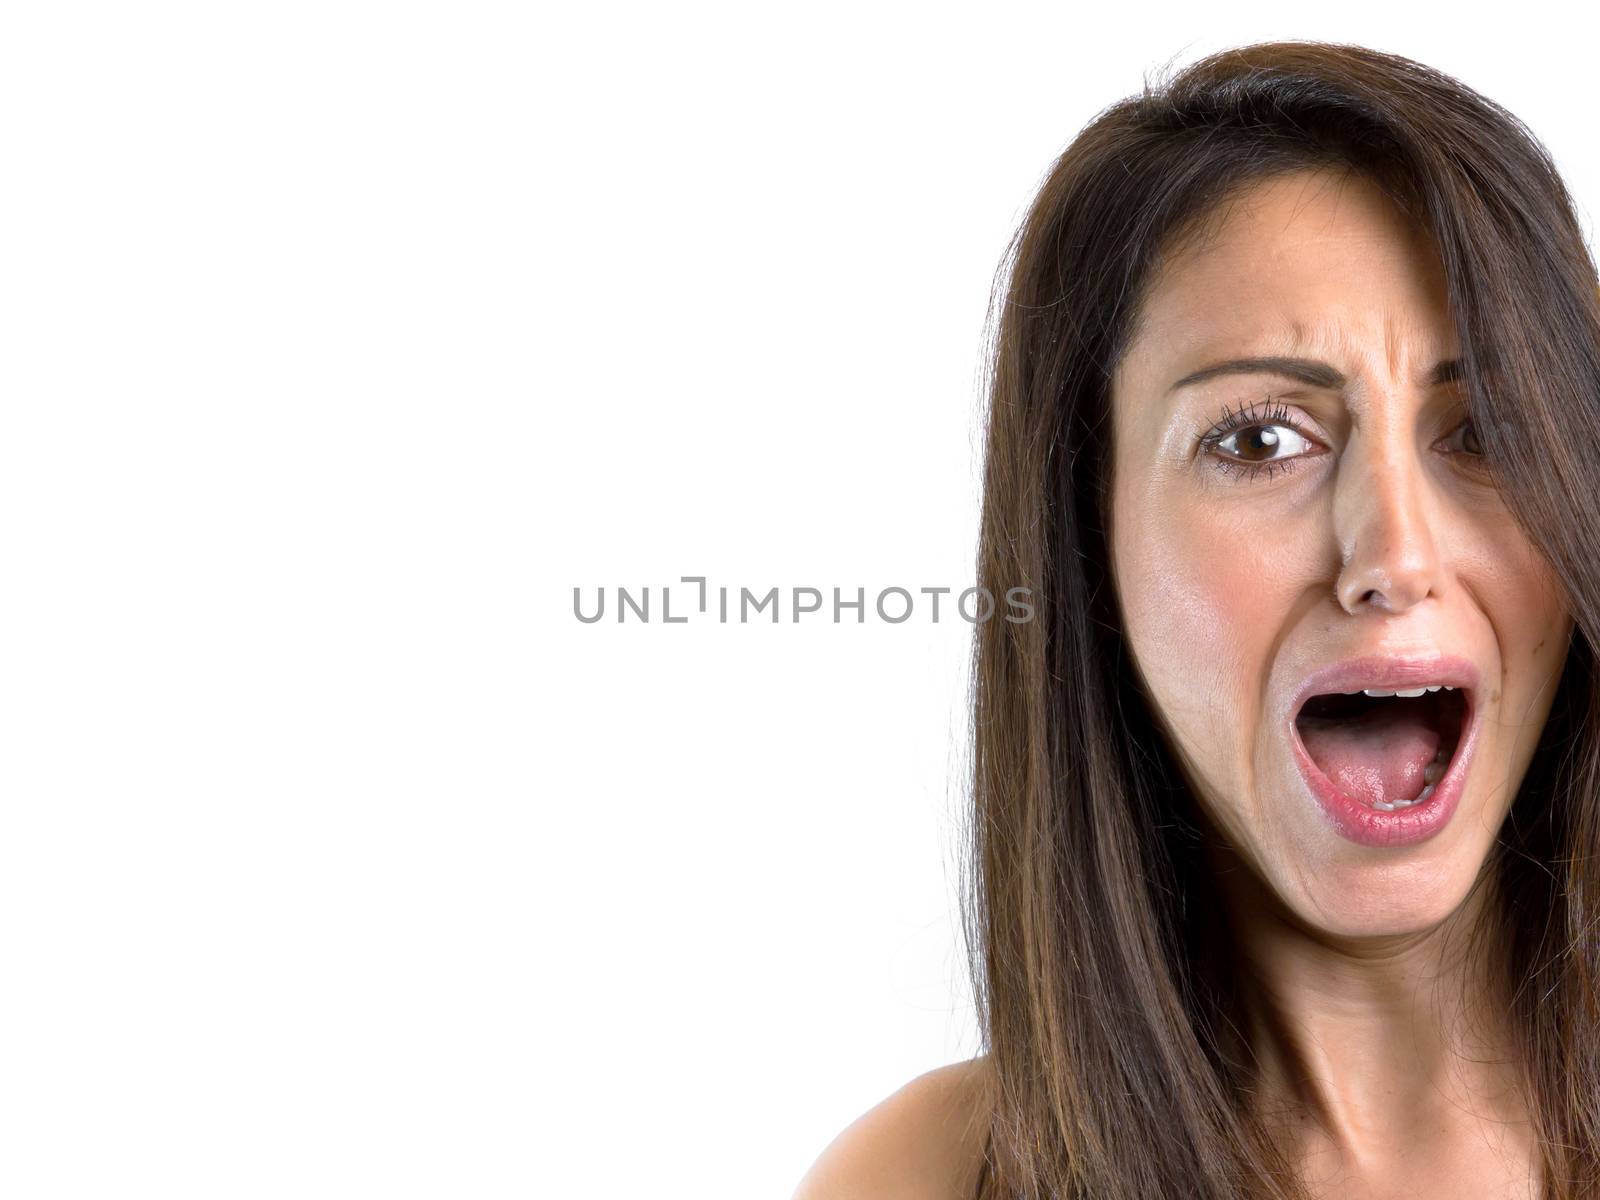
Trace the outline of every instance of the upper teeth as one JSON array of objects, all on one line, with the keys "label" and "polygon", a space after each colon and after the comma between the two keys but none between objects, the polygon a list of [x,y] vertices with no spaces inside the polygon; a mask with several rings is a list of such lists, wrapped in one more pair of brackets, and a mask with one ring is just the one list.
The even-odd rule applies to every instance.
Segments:
[{"label": "upper teeth", "polygon": [[1451,685],[1433,685],[1407,690],[1387,690],[1372,688],[1363,689],[1359,692],[1351,692],[1346,694],[1364,694],[1370,697],[1394,697],[1413,698],[1421,696],[1426,693],[1435,692],[1439,690],[1457,690]]}]

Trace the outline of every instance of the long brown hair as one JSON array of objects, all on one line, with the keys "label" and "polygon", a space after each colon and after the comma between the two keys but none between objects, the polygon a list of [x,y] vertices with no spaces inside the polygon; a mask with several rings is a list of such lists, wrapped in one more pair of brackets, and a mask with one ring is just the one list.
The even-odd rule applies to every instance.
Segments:
[{"label": "long brown hair", "polygon": [[1515,982],[1514,1007],[1548,1195],[1591,1196],[1600,1184],[1600,725],[1592,649],[1600,632],[1600,309],[1596,273],[1565,188],[1546,150],[1512,114],[1431,67],[1362,47],[1303,41],[1252,45],[1215,54],[1103,111],[1053,164],[1002,263],[991,314],[987,439],[978,582],[996,596],[1017,585],[1033,589],[1037,619],[978,626],[973,677],[973,791],[965,916],[993,1105],[980,1197],[1134,1199],[1300,1195],[1291,1163],[1248,1111],[1253,1066],[1231,1022],[1236,979],[1193,805],[1128,662],[1110,571],[1106,530],[1110,380],[1131,338],[1152,263],[1195,232],[1238,189],[1280,172],[1333,167],[1370,177],[1433,239],[1447,277],[1469,412],[1507,504],[1562,583],[1577,628],[1543,738],[1486,869],[1500,922],[1489,946]]}]

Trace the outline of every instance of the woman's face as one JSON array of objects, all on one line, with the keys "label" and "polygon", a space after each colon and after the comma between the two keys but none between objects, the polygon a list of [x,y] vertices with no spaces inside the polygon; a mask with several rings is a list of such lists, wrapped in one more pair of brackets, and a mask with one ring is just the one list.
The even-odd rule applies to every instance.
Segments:
[{"label": "woman's face", "polygon": [[[1152,283],[1137,336],[1113,380],[1114,458],[1111,530],[1117,592],[1136,666],[1199,802],[1225,840],[1288,908],[1315,928],[1344,935],[1407,932],[1434,926],[1460,906],[1484,861],[1536,747],[1564,661],[1572,626],[1551,573],[1512,518],[1485,471],[1450,362],[1460,354],[1437,259],[1427,242],[1365,178],[1306,171],[1258,185],[1229,207],[1214,236],[1164,265]],[[1296,361],[1220,371],[1184,384],[1185,377],[1221,363],[1267,357]],[[1417,697],[1366,694],[1437,686]]]}]

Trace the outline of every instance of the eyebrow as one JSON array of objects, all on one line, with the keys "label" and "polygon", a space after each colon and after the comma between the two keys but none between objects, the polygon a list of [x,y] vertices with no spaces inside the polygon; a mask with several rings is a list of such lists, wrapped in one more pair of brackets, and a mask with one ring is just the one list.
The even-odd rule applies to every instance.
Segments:
[{"label": "eyebrow", "polygon": [[[1315,387],[1334,388],[1344,386],[1346,378],[1329,364],[1313,359],[1273,356],[1263,356],[1227,360],[1204,367],[1181,378],[1169,387],[1168,393],[1227,374],[1273,374],[1288,377]],[[1461,363],[1459,359],[1447,359],[1435,364],[1427,378],[1428,386],[1434,386],[1460,380]]]}]

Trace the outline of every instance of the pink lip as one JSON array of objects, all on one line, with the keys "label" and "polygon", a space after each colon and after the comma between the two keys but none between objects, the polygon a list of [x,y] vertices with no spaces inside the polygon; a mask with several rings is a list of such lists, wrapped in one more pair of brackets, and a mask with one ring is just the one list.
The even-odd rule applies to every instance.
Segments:
[{"label": "pink lip", "polygon": [[[1433,837],[1447,824],[1460,802],[1477,743],[1480,723],[1477,693],[1481,672],[1471,660],[1458,657],[1404,658],[1373,656],[1346,661],[1315,672],[1299,686],[1290,704],[1288,722],[1295,761],[1318,805],[1340,835],[1360,845],[1383,848],[1411,845]],[[1410,807],[1387,813],[1345,795],[1317,766],[1306,751],[1295,723],[1303,704],[1313,695],[1367,689],[1399,690],[1443,683],[1463,690],[1467,706],[1460,740],[1446,771],[1427,800]]]}]

